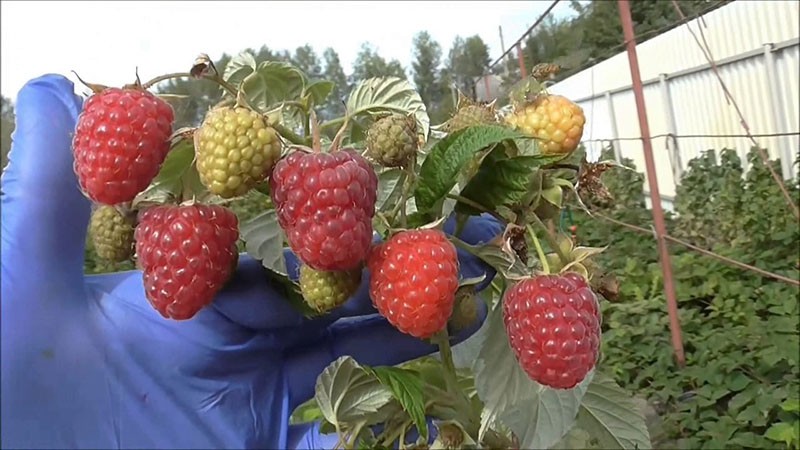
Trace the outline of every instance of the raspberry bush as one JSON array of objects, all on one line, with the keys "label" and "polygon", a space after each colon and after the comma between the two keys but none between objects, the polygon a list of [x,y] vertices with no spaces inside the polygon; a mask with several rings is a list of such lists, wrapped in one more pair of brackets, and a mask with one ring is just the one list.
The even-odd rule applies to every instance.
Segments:
[{"label": "raspberry bush", "polygon": [[[346,96],[344,116],[317,120],[317,110],[334,88],[331,82],[312,79],[291,63],[257,60],[245,52],[231,60],[220,74],[205,54],[197,58],[188,73],[169,74],[116,89],[93,85],[75,136],[76,170],[86,195],[103,208],[102,218],[123,217],[112,225],[94,225],[102,251],[133,233],[134,261],[141,270],[148,302],[167,320],[191,320],[210,304],[235,270],[241,248],[264,264],[264,276],[286,287],[287,301],[307,317],[325,315],[342,306],[360,285],[364,268],[372,273],[368,289],[377,313],[401,332],[439,346],[439,353],[395,367],[368,367],[349,357],[338,358],[317,377],[316,394],[293,413],[292,422],[320,421],[324,432],[337,433],[342,448],[650,448],[649,434],[635,403],[599,366],[603,269],[593,260],[604,248],[580,246],[567,235],[552,233],[546,224],[558,215],[566,200],[604,192],[595,164],[588,164],[577,146],[583,131],[583,111],[567,98],[552,96],[532,78],[511,93],[513,104],[507,114],[461,96],[458,111],[446,122],[432,125],[424,102],[411,84],[399,78],[373,78],[357,83]],[[174,129],[168,99],[148,92],[156,83],[180,76],[216,82],[226,94],[195,127]],[[493,215],[505,228],[489,242],[471,246],[458,237],[464,220],[477,215]],[[497,270],[492,281],[460,277],[457,249],[472,255]],[[451,348],[451,336],[478,321],[478,302],[486,303],[488,314],[480,331],[464,343]],[[298,274],[288,274],[283,255],[284,247],[291,247],[302,263]],[[245,219],[237,218],[229,206],[246,200],[250,206]],[[457,226],[453,236],[443,232],[443,223],[454,215]]]}]

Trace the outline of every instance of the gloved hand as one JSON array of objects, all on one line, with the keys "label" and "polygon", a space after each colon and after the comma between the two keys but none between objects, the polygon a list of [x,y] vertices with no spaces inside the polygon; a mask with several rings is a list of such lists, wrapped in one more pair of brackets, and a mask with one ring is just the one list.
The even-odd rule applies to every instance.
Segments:
[{"label": "gloved hand", "polygon": [[[71,137],[81,105],[71,82],[61,76],[49,75],[28,82],[19,94],[16,109],[16,128],[9,166],[2,176],[2,381],[1,441],[3,448],[293,448],[311,427],[288,426],[288,417],[296,406],[312,396],[316,376],[335,358],[346,354],[367,365],[392,365],[436,351],[433,346],[394,330],[372,307],[367,292],[367,275],[356,295],[330,317],[310,321],[297,314],[267,283],[260,263],[243,255],[234,277],[212,305],[187,322],[165,320],[146,302],[139,270],[98,276],[84,276],[84,248],[91,203],[81,194],[72,168]],[[501,231],[501,226],[489,217],[471,219],[461,237],[471,243],[486,242]],[[472,277],[495,272],[461,251],[462,277]],[[286,259],[290,273],[296,274],[297,260],[287,250]],[[455,337],[462,341],[477,329],[477,325]],[[334,321],[345,316],[357,318],[346,321]]]}]

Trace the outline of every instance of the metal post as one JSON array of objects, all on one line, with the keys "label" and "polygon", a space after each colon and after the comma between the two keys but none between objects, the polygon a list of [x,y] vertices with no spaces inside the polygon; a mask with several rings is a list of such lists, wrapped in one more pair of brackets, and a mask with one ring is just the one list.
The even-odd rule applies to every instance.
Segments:
[{"label": "metal post", "polygon": [[521,79],[527,78],[527,71],[525,66],[524,57],[522,49],[522,45],[519,41],[516,45],[518,54],[519,65],[521,77]]},{"label": "metal post", "polygon": [[[773,50],[773,43],[764,44],[764,50],[765,66],[767,73],[767,84],[770,95],[770,100],[774,124],[776,132],[789,132],[786,116],[783,112],[783,105],[781,93],[779,92],[780,83],[775,68],[775,64]],[[784,179],[793,179],[792,169],[794,156],[791,145],[785,145],[775,149],[776,153],[781,159],[782,170]],[[780,142],[782,138],[776,137],[773,142]],[[785,140],[791,142],[792,137],[786,137]]]},{"label": "metal post", "polygon": [[642,82],[639,68],[634,31],[630,10],[629,0],[618,0],[618,7],[624,35],[628,57],[641,134],[648,181],[652,206],[652,211],[664,280],[664,287],[667,300],[672,341],[675,356],[679,367],[685,366],[685,357],[681,334],[676,295],[670,257],[665,237],[666,231],[664,216],[658,185],[651,140],[644,99]]},{"label": "metal post", "polygon": [[618,129],[616,119],[615,110],[613,104],[612,95],[610,91],[606,91],[605,95],[605,99],[607,103],[608,109],[608,114],[611,126],[612,138],[612,144],[614,152],[615,159],[617,163],[621,163],[622,159],[620,146]]},{"label": "metal post", "polygon": [[[672,136],[667,138],[667,148],[669,152],[670,161],[672,165],[674,181],[677,184],[681,178],[683,170],[677,137],[677,127],[675,117],[674,109],[669,88],[667,74],[663,73],[659,75],[659,82],[662,99],[667,120],[668,131]],[[672,146],[668,145],[671,139]]]}]

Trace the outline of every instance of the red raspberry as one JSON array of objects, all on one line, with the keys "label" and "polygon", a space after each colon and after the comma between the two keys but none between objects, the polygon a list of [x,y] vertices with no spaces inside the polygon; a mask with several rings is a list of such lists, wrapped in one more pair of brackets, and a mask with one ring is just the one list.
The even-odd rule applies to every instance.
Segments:
[{"label": "red raspberry", "polygon": [[144,210],[140,215],[139,223],[135,231],[136,249],[138,264],[142,269],[146,296],[151,305],[164,317],[179,320],[189,319],[204,307],[210,304],[234,271],[238,256],[236,244],[239,237],[237,216],[230,210],[218,205],[195,204],[186,206],[161,205]]},{"label": "red raspberry", "polygon": [[459,264],[456,249],[443,232],[433,229],[403,231],[395,235],[385,242],[374,247],[367,261],[368,268],[371,274],[370,285],[370,295],[375,307],[394,327],[407,334],[423,339],[430,337],[445,327],[452,313],[459,282]]},{"label": "red raspberry", "polygon": [[357,153],[345,149],[328,153],[295,151],[277,163],[270,179],[270,193],[277,212],[279,224],[286,232],[289,245],[301,261],[313,269],[325,271],[344,271],[356,268],[367,256],[373,237],[372,219],[374,215],[377,192],[377,175],[369,162]]},{"label": "red raspberry", "polygon": [[585,279],[577,273],[568,273],[561,275],[542,275],[520,281],[507,291],[504,300],[504,321],[510,344],[521,367],[536,382],[557,389],[569,389],[580,383],[595,365],[599,354],[601,325],[598,301]]},{"label": "red raspberry", "polygon": [[79,117],[73,141],[74,153],[74,169],[81,188],[90,199],[101,204],[112,205],[130,201],[147,187],[158,172],[170,148],[169,138],[172,131],[174,113],[170,105],[149,92],[138,89],[109,88],[92,96],[86,101]]}]

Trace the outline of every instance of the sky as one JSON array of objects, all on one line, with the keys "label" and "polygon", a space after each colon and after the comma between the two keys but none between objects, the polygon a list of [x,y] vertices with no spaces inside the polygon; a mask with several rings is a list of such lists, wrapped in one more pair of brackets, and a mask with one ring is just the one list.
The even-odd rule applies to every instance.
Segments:
[{"label": "sky", "polygon": [[[28,80],[47,73],[60,73],[76,82],[76,93],[86,92],[71,72],[75,71],[87,82],[113,86],[134,82],[137,65],[142,81],[167,73],[188,71],[197,55],[205,52],[215,61],[224,53],[235,54],[246,48],[294,49],[309,43],[321,58],[325,47],[333,47],[339,54],[343,66],[348,75],[362,43],[369,42],[386,59],[398,58],[410,74],[413,35],[426,29],[442,47],[445,56],[455,36],[480,35],[489,47],[492,61],[502,54],[498,27],[502,25],[505,44],[510,46],[550,5],[551,1],[323,1],[319,2],[289,1],[278,2],[256,1],[147,1],[143,2],[103,1],[3,1],[0,6],[0,93],[14,101],[19,90]],[[567,1],[558,4],[551,14],[562,17],[573,13]]]}]

